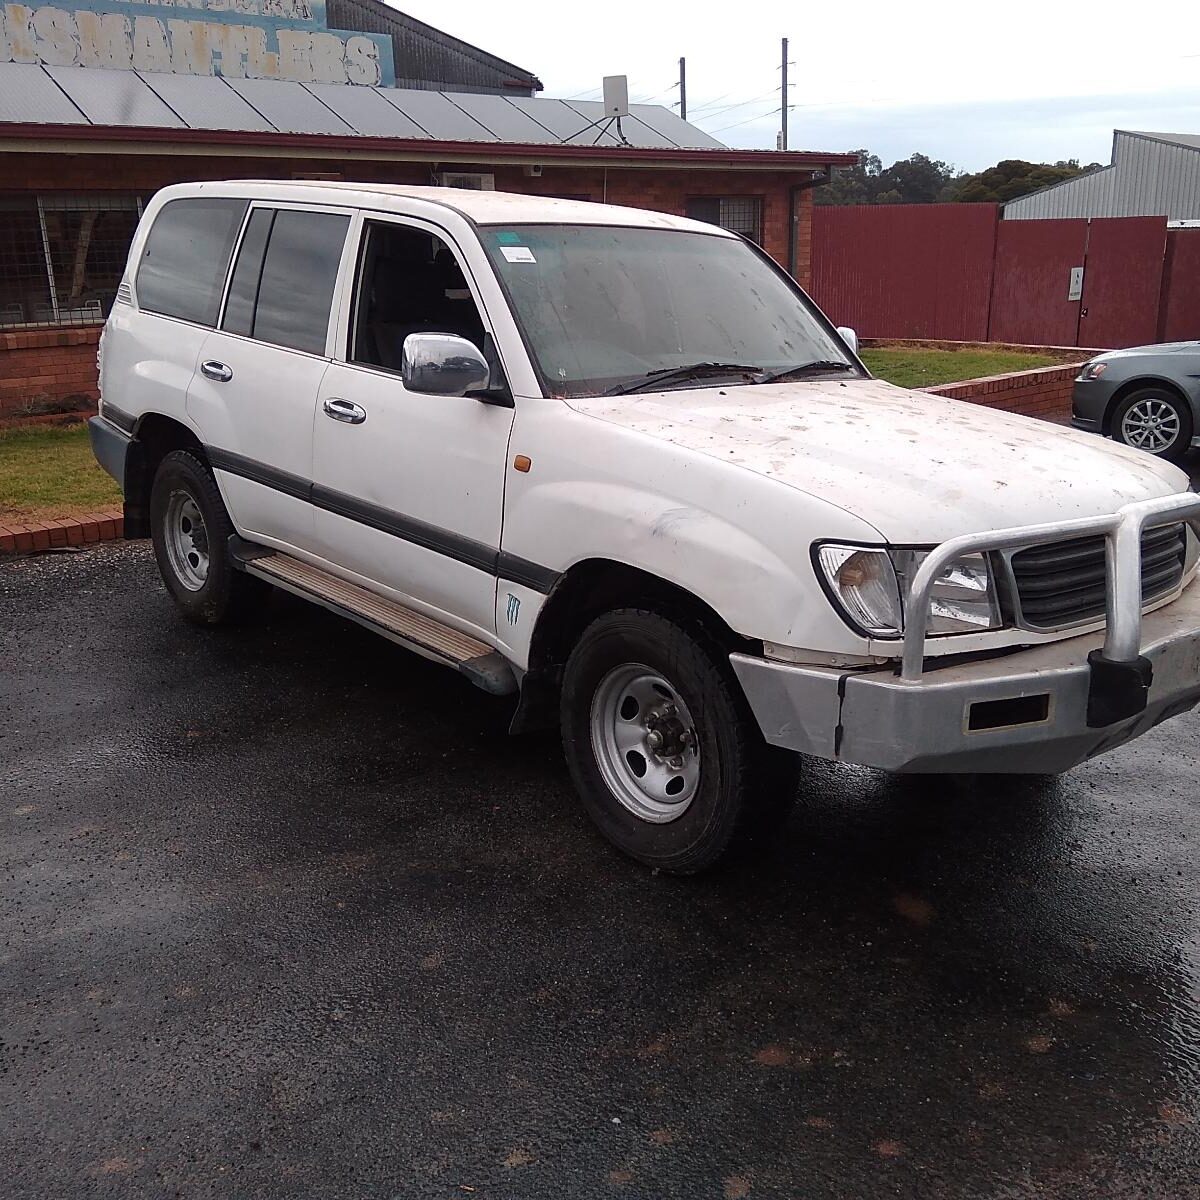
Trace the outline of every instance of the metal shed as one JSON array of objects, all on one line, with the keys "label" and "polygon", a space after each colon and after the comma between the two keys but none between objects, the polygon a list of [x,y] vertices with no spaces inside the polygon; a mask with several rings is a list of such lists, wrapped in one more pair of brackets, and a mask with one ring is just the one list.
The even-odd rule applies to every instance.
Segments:
[{"label": "metal shed", "polygon": [[1111,165],[1008,202],[1004,207],[1003,216],[1006,220],[1087,217],[1164,216],[1170,220],[1200,219],[1200,135],[1115,130]]},{"label": "metal shed", "polygon": [[544,87],[533,73],[424,23],[377,0],[328,0],[326,11],[330,28],[351,29],[391,35],[397,87],[530,96]]}]

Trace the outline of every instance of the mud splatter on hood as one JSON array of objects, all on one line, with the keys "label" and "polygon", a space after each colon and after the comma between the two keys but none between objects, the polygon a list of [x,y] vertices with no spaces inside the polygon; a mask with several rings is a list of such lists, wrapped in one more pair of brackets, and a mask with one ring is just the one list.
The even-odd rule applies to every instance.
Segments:
[{"label": "mud splatter on hood", "polygon": [[1107,513],[1133,501],[1187,490],[1187,476],[1169,464],[1090,434],[944,397],[902,389],[878,380],[822,380],[770,385],[691,389],[616,397],[573,398],[568,402],[578,411],[763,475],[835,504],[864,518],[892,542],[935,542],[967,532]]}]

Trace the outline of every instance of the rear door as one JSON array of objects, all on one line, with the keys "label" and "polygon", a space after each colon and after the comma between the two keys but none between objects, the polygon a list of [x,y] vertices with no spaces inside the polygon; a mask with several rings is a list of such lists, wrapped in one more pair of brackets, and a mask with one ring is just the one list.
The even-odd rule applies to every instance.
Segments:
[{"label": "rear door", "polygon": [[209,455],[236,527],[255,540],[289,549],[312,550],[315,517],[309,499],[312,475],[313,415],[320,382],[328,367],[328,342],[350,220],[348,209],[266,203],[254,203],[247,214],[219,326],[204,342],[188,396],[188,415],[203,432]]}]

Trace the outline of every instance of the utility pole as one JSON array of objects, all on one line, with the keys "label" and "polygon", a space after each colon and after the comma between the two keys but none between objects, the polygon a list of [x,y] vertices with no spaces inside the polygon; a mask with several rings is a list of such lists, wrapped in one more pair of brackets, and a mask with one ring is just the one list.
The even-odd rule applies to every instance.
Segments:
[{"label": "utility pole", "polygon": [[781,128],[780,149],[786,151],[788,147],[788,105],[789,101],[788,88],[788,37],[783,37],[782,42],[781,92],[782,96],[781,105]]},{"label": "utility pole", "polygon": [[680,56],[679,63],[679,69],[680,115],[682,119],[686,120],[687,116],[686,82],[686,59]]}]

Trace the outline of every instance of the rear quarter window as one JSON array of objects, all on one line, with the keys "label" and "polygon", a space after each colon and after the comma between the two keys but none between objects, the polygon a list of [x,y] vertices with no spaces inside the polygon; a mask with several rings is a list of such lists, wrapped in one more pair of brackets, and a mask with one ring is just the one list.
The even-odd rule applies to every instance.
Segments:
[{"label": "rear quarter window", "polygon": [[210,326],[216,325],[225,279],[234,245],[247,208],[246,200],[202,197],[169,201],[159,212],[150,231],[138,267],[136,281],[138,307],[145,310]]}]

